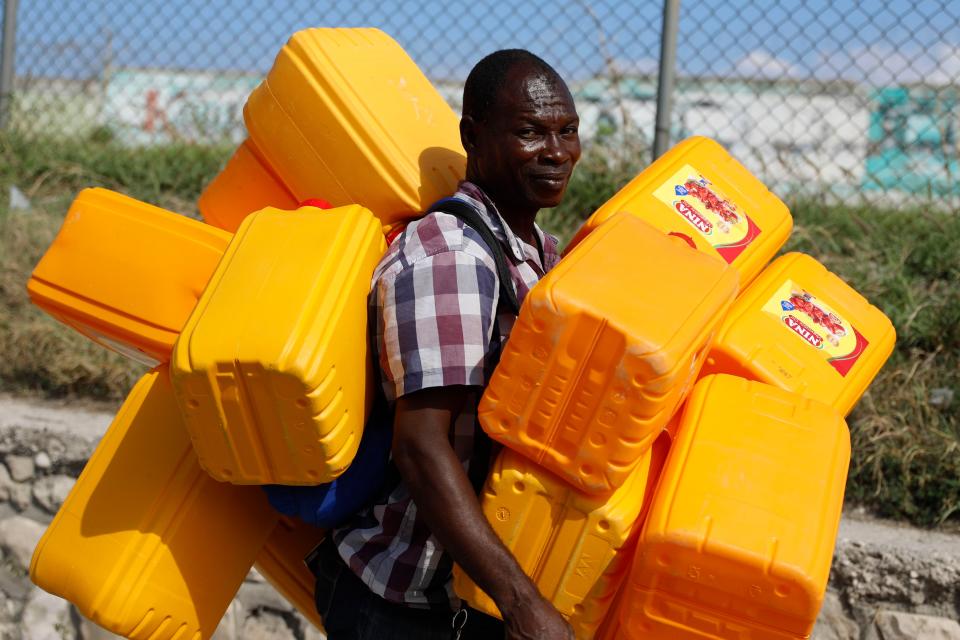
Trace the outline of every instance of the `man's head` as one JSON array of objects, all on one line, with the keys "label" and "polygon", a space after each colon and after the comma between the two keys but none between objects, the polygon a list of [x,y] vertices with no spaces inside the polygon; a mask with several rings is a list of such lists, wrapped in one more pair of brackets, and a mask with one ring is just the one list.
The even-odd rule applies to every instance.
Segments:
[{"label": "man's head", "polygon": [[460,128],[462,141],[467,154],[467,178],[482,187],[505,215],[532,215],[540,208],[557,206],[564,194],[573,168],[580,156],[579,120],[570,91],[558,73],[542,59],[524,50],[511,49],[498,51],[482,59],[471,71],[464,86],[463,111]]}]

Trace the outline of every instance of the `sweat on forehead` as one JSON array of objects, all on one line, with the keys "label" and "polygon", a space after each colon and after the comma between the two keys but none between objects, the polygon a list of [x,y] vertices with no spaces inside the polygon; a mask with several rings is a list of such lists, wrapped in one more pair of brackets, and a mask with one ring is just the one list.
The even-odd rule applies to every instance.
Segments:
[{"label": "sweat on forehead", "polygon": [[534,77],[528,86],[530,90],[546,92],[561,88],[564,93],[568,92],[566,85],[556,70],[541,58],[523,49],[505,49],[490,54],[479,61],[470,72],[465,83],[463,93],[463,114],[482,121],[491,107],[495,105],[499,92],[511,78],[513,69],[522,70],[527,78]]}]

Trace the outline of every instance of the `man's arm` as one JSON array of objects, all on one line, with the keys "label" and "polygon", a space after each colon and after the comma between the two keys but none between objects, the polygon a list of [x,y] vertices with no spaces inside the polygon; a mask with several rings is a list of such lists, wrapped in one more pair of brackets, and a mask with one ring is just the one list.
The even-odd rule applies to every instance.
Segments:
[{"label": "man's arm", "polygon": [[465,404],[469,386],[448,386],[424,389],[397,399],[394,426],[393,457],[401,476],[426,523],[441,544],[467,573],[495,602],[503,615],[507,640],[565,640],[573,638],[572,630],[552,605],[542,597],[536,587],[523,571],[511,553],[501,542],[483,515],[472,485],[449,441],[450,426]]}]

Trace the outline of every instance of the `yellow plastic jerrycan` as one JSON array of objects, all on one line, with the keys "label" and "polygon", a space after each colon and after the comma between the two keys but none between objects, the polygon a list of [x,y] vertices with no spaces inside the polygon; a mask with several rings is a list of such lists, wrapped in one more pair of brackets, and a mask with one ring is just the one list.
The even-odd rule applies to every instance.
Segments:
[{"label": "yellow plastic jerrycan", "polygon": [[723,374],[700,379],[691,395],[639,541],[620,614],[621,633],[630,640],[733,638],[740,640],[782,640],[809,637],[824,596],[839,523],[850,453],[849,431],[840,413],[830,406],[766,384]]},{"label": "yellow plastic jerrycan", "polygon": [[278,517],[268,504],[262,490],[216,482],[200,469],[175,404],[166,365],[147,373],[132,390],[34,552],[29,574],[36,585],[75,604],[82,614],[112,632],[133,639],[156,640],[210,637],[275,525]]},{"label": "yellow plastic jerrycan", "polygon": [[247,218],[239,229],[176,344],[172,362],[173,385],[202,467],[218,480],[242,484],[309,485],[330,482],[346,470],[356,452],[372,397],[371,364],[367,349],[367,299],[373,270],[386,248],[380,223],[367,209],[354,205],[326,211],[307,206],[292,212],[267,208]]},{"label": "yellow plastic jerrycan", "polygon": [[318,628],[322,629],[321,619],[317,611],[314,595],[315,591],[315,578],[304,562],[305,557],[321,542],[325,535],[323,530],[307,524],[297,519],[281,516],[277,524],[257,558],[255,567],[301,614]]},{"label": "yellow plastic jerrycan", "polygon": [[674,240],[637,217],[624,213],[611,218],[583,241],[531,290],[478,409],[483,429],[495,439],[534,460],[585,492],[607,494],[620,487],[693,385],[714,334],[737,292],[737,273],[722,261]]},{"label": "yellow plastic jerrycan", "polygon": [[747,285],[763,268],[786,241],[792,228],[792,219],[786,206],[755,177],[717,143],[705,137],[692,137],[678,144],[641,173],[616,194],[588,219],[571,241],[568,250],[575,246],[604,221],[619,212],[625,211],[642,218],[662,231],[683,239],[703,251],[720,257],[739,271],[741,287]]},{"label": "yellow plastic jerrycan", "polygon": [[337,206],[355,203],[368,207],[387,227],[423,212],[433,202],[452,193],[465,172],[465,156],[460,142],[458,118],[404,50],[391,38],[375,28],[325,28],[300,31],[282,48],[266,78],[252,93],[243,112],[254,154],[229,164],[201,196],[200,207],[204,218],[227,229],[236,229],[241,219],[258,208],[262,201],[237,202],[227,184],[265,182],[271,185],[262,189],[279,194],[276,176],[298,202],[320,196]]},{"label": "yellow plastic jerrycan", "polygon": [[[626,574],[636,537],[653,493],[670,441],[664,436],[646,452],[622,485],[610,496],[592,496],[574,489],[566,482],[515,452],[504,448],[491,471],[481,498],[482,508],[492,527],[542,593],[570,622],[577,638],[592,638]],[[495,603],[457,566],[453,572],[456,593],[473,607],[490,615],[501,617]]]},{"label": "yellow plastic jerrycan", "polygon": [[230,234],[205,224],[100,188],[82,190],[74,201],[57,236],[33,271],[27,285],[31,300],[50,314],[98,343],[151,366],[168,361],[176,338],[230,241]]},{"label": "yellow plastic jerrycan", "polygon": [[850,411],[892,352],[895,342],[895,330],[888,318],[851,287],[807,254],[791,253],[778,258],[740,295],[721,326],[702,373],[727,373],[760,381],[793,391],[833,406],[844,415]]}]

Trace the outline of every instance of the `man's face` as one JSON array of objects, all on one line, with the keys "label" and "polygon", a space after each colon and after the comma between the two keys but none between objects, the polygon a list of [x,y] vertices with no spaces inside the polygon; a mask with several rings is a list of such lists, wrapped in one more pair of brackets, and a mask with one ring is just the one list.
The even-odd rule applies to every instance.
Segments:
[{"label": "man's face", "polygon": [[467,150],[473,157],[482,185],[500,208],[530,210],[557,206],[561,200],[581,151],[578,131],[579,119],[570,93],[561,81],[521,64],[514,67],[508,74],[507,79],[487,117],[476,124],[472,147]]}]

